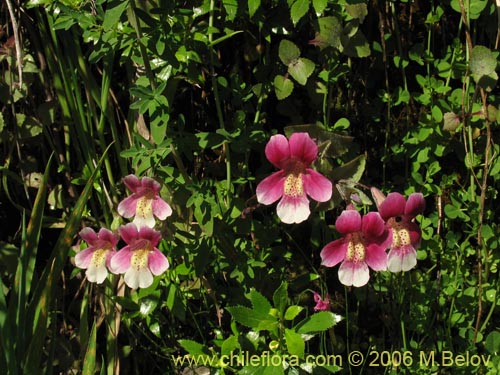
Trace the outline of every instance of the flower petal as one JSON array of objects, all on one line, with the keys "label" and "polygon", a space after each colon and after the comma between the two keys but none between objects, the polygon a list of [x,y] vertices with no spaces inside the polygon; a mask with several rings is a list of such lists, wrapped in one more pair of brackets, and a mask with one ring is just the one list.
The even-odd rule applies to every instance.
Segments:
[{"label": "flower petal", "polygon": [[339,268],[338,272],[339,280],[341,283],[347,286],[351,286],[360,287],[365,285],[368,283],[370,275],[369,274],[369,269],[366,263],[362,262],[344,261]]},{"label": "flower petal", "polygon": [[132,174],[128,175],[129,176],[124,177],[123,181],[127,188],[134,193],[138,190],[138,188],[142,186],[140,179],[136,176]]},{"label": "flower petal", "polygon": [[139,238],[139,231],[137,227],[134,223],[129,223],[127,224],[122,226],[118,229],[121,236],[124,241],[128,244],[130,244]]},{"label": "flower petal", "polygon": [[172,209],[169,204],[165,202],[162,198],[157,197],[153,200],[152,205],[153,214],[160,220],[165,220],[168,216],[172,215]]},{"label": "flower petal", "polygon": [[425,209],[425,201],[424,197],[422,193],[412,193],[408,198],[406,204],[404,213],[407,218],[411,220],[412,219],[419,214],[421,214]]},{"label": "flower petal", "polygon": [[306,196],[302,196],[294,197],[284,195],[281,200],[277,206],[277,213],[282,222],[289,224],[296,223],[300,223],[306,220],[310,216],[309,202]]},{"label": "flower petal", "polygon": [[375,243],[371,243],[365,246],[366,250],[365,260],[368,266],[375,271],[383,271],[387,269],[387,259],[388,257],[386,251],[386,246],[381,246]]},{"label": "flower petal", "polygon": [[331,242],[326,245],[322,250],[320,254],[322,260],[321,265],[328,267],[332,267],[344,260],[346,253],[348,244],[342,238]]},{"label": "flower petal", "polygon": [[85,269],[88,268],[91,262],[95,249],[94,247],[90,247],[78,252],[75,256],[75,266],[81,269]]},{"label": "flower petal", "polygon": [[161,232],[160,232],[149,227],[141,227],[139,230],[139,236],[141,239],[145,239],[149,241],[154,248],[162,238]]},{"label": "flower petal", "polygon": [[302,175],[303,184],[306,194],[310,196],[314,200],[318,202],[325,202],[331,199],[332,193],[332,184],[330,180],[329,180],[321,174],[307,167],[306,173]]},{"label": "flower petal", "polygon": [[132,267],[125,272],[124,279],[125,284],[132,289],[137,289],[139,286],[139,272],[136,268]]},{"label": "flower petal", "polygon": [[387,267],[389,271],[394,272],[404,272],[408,271],[416,266],[417,262],[417,254],[415,249],[410,245],[393,248],[389,251],[388,258],[388,262]]},{"label": "flower petal", "polygon": [[417,224],[413,222],[408,222],[410,223],[406,223],[407,228],[408,232],[409,232],[411,245],[416,249],[420,246],[421,236],[421,230],[418,224]]},{"label": "flower petal", "polygon": [[79,232],[79,236],[86,242],[90,245],[94,245],[97,241],[98,240],[98,236],[95,231],[91,228],[89,227],[85,227]]},{"label": "flower petal", "polygon": [[120,202],[117,208],[119,215],[125,218],[129,218],[134,216],[136,213],[137,204],[138,200],[140,197],[138,195],[134,194],[132,195],[127,197]]},{"label": "flower petal", "polygon": [[272,136],[268,142],[265,148],[265,154],[268,160],[275,166],[280,169],[284,169],[285,164],[290,158],[290,154],[289,141],[284,135],[278,134]]},{"label": "flower petal", "polygon": [[127,286],[128,286],[132,289],[142,288],[146,288],[150,286],[154,281],[153,276],[148,268],[144,267],[139,269],[131,268],[126,272],[124,276],[124,280]]},{"label": "flower petal", "polygon": [[167,270],[169,266],[169,262],[166,256],[157,249],[154,249],[153,251],[149,253],[148,258],[149,268],[151,271],[153,275],[157,276],[162,274]]},{"label": "flower petal", "polygon": [[318,148],[315,142],[311,138],[308,133],[294,133],[290,136],[289,143],[290,153],[291,157],[299,159],[302,162],[307,166],[311,164],[316,158],[318,153]]},{"label": "flower petal", "polygon": [[109,263],[110,267],[110,271],[116,274],[126,273],[130,268],[133,251],[130,250],[128,246],[126,246],[115,254],[112,257]]},{"label": "flower petal", "polygon": [[98,267],[91,265],[86,271],[87,280],[90,282],[94,282],[98,284],[102,284],[107,277],[108,273],[108,271],[105,265],[98,266]]},{"label": "flower petal", "polygon": [[346,234],[360,231],[362,222],[360,213],[356,210],[347,209],[342,212],[336,220],[335,226],[338,232],[342,234]]},{"label": "flower petal", "polygon": [[138,228],[146,227],[153,228],[156,224],[156,222],[153,215],[151,214],[152,215],[144,216],[136,215],[134,218],[133,222],[137,227]]},{"label": "flower petal", "polygon": [[386,198],[382,203],[379,208],[379,212],[381,216],[385,221],[392,217],[396,217],[404,214],[406,202],[405,198],[401,194],[396,192],[393,192],[388,194]]},{"label": "flower petal", "polygon": [[379,213],[375,212],[370,212],[362,217],[362,221],[361,228],[363,235],[369,238],[379,237],[384,233],[385,229],[385,224]]},{"label": "flower petal", "polygon": [[111,245],[111,247],[115,247],[119,240],[119,237],[108,229],[106,228],[101,228],[98,234],[99,240],[105,241]]},{"label": "flower petal", "polygon": [[275,202],[282,197],[284,190],[284,184],[286,177],[284,171],[279,171],[274,173],[267,177],[259,183],[256,190],[257,198],[258,202],[262,204],[267,205],[271,204]]},{"label": "flower petal", "polygon": [[141,181],[141,185],[144,190],[152,191],[156,195],[158,194],[161,188],[161,184],[157,181],[152,178],[148,177],[144,176],[146,177],[142,177]]}]

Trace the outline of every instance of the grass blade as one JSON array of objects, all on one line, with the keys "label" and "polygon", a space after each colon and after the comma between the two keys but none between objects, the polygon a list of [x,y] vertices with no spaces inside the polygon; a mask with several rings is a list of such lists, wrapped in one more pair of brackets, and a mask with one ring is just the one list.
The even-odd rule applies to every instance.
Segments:
[{"label": "grass blade", "polygon": [[60,234],[49,258],[48,263],[43,271],[32,300],[28,309],[28,315],[29,321],[33,322],[34,329],[32,339],[28,346],[24,364],[24,369],[26,373],[35,373],[39,372],[42,350],[46,338],[48,315],[51,307],[58,281],[68,256],[73,239],[80,225],[81,218],[85,209],[87,201],[91,194],[94,182],[99,172],[101,166],[111,145],[110,144],[104,152],[92,174],[86,184],[69,217],[65,226]]}]

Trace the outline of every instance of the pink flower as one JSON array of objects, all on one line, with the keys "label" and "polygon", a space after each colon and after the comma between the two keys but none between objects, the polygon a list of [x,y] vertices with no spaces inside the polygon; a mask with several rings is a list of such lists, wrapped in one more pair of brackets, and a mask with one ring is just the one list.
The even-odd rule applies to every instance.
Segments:
[{"label": "pink flower", "polygon": [[418,225],[413,220],[416,216],[424,211],[425,207],[425,201],[422,193],[414,193],[409,196],[407,201],[401,194],[395,192],[389,193],[387,197],[383,199],[379,190],[372,187],[372,195],[376,194],[379,197],[375,199],[377,203],[380,215],[384,220],[389,231],[390,249],[388,256],[388,270],[392,272],[408,271],[417,265],[417,256],[416,249],[420,245],[421,231]]},{"label": "pink flower", "polygon": [[327,202],[332,196],[332,183],[322,175],[309,167],[316,158],[318,153],[317,146],[307,133],[293,133],[289,140],[283,135],[275,135],[271,137],[265,148],[266,157],[274,166],[280,169],[261,181],[256,190],[258,203],[269,205],[281,198],[277,208],[277,214],[283,223],[299,223],[307,219],[310,213],[308,196],[319,202]]},{"label": "pink flower", "polygon": [[161,233],[151,228],[144,226],[138,229],[134,223],[129,223],[119,228],[120,235],[128,245],[124,247],[111,258],[110,268],[113,273],[124,273],[124,281],[132,289],[149,287],[153,282],[153,275],[157,276],[160,275],[168,269],[169,265],[168,259],[159,250],[156,246],[161,238]]},{"label": "pink flower", "polygon": [[319,293],[312,291],[315,303],[317,304],[314,306],[314,310],[317,311],[326,311],[330,310],[330,302],[328,294],[326,296],[323,300]]},{"label": "pink flower", "polygon": [[126,218],[135,217],[133,221],[138,227],[145,226],[152,228],[155,226],[155,221],[154,216],[163,221],[172,214],[172,208],[159,196],[160,184],[152,178],[146,177],[140,179],[134,175],[129,175],[124,178],[124,183],[132,194],[119,203],[117,211],[120,215]]},{"label": "pink flower", "polygon": [[90,246],[75,255],[75,263],[78,268],[86,269],[86,276],[88,281],[100,284],[106,279],[111,258],[116,252],[116,244],[118,243],[119,237],[106,228],[101,228],[97,235],[93,229],[86,227],[79,232],[79,236]]},{"label": "pink flower", "polygon": [[386,269],[387,265],[387,255],[385,251],[388,245],[388,237],[384,222],[378,213],[372,212],[367,214],[362,217],[358,211],[352,209],[348,209],[343,211],[336,221],[336,228],[344,237],[331,242],[325,246],[321,252],[322,265],[332,267],[342,262],[338,272],[340,282],[345,285],[359,287],[365,285],[369,279],[369,267],[376,271],[381,271]]}]

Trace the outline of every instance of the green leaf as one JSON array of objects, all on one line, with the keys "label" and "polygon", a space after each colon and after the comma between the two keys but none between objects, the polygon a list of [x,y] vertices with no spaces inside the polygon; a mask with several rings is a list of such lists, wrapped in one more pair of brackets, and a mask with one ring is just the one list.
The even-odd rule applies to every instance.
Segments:
[{"label": "green leaf", "polygon": [[233,335],[231,335],[231,336],[224,340],[221,346],[221,355],[229,355],[235,351],[236,349],[240,348],[240,345],[238,341],[238,337]]},{"label": "green leaf", "polygon": [[312,0],[312,4],[315,12],[317,15],[321,15],[324,11],[325,10],[328,3],[328,1],[326,0]]},{"label": "green leaf", "polygon": [[312,315],[305,319],[296,326],[296,332],[300,334],[305,334],[325,331],[326,330],[332,327],[336,324],[336,317],[332,312],[328,311],[321,311]]},{"label": "green leaf", "polygon": [[40,367],[40,363],[44,341],[46,336],[48,317],[48,312],[53,310],[51,305],[58,286],[57,282],[61,275],[63,268],[66,263],[73,239],[80,226],[81,218],[86,208],[86,204],[93,189],[94,182],[99,174],[99,170],[111,146],[110,144],[104,152],[97,164],[66,221],[66,225],[61,232],[56,243],[53,248],[45,267],[37,284],[31,301],[28,307],[27,317],[27,321],[32,322],[31,328],[33,333],[31,342],[26,349],[25,361],[23,363],[26,373],[37,373]]},{"label": "green leaf", "polygon": [[117,27],[118,24],[120,20],[121,16],[127,7],[128,5],[128,1],[120,1],[117,6],[114,7],[106,10],[102,26],[105,31],[107,31],[111,29]]},{"label": "green leaf", "polygon": [[296,305],[291,305],[293,306],[289,306],[286,311],[284,316],[285,320],[292,320],[296,318],[303,310],[304,309],[302,306]]},{"label": "green leaf", "polygon": [[293,330],[289,329],[285,329],[285,340],[288,351],[289,354],[296,356],[300,358],[304,358],[305,343],[301,335]]},{"label": "green leaf", "polygon": [[288,71],[293,78],[301,85],[306,85],[308,77],[312,74],[315,68],[315,63],[310,60],[306,58],[299,58],[289,64]]},{"label": "green leaf", "polygon": [[251,300],[254,311],[260,316],[264,316],[268,315],[272,308],[272,307],[268,300],[261,294],[257,291],[257,290],[253,289],[250,292],[250,300]]},{"label": "green leaf", "polygon": [[296,25],[301,18],[306,14],[309,8],[310,4],[310,0],[296,0],[293,4],[290,9],[291,18],[294,25]]},{"label": "green leaf", "polygon": [[[469,7],[468,9],[466,8],[467,15],[469,19],[478,19],[482,12],[486,7],[488,3],[488,0],[470,0],[469,3]],[[459,0],[451,0],[450,4],[452,8],[456,11],[461,14],[461,9],[460,5]]]},{"label": "green leaf", "polygon": [[280,60],[287,66],[296,61],[300,56],[300,51],[296,44],[288,40],[284,39],[280,42],[279,48],[279,52],[278,50]]},{"label": "green leaf", "polygon": [[278,311],[280,316],[283,316],[287,304],[288,296],[288,283],[284,280],[279,287],[276,290],[273,295],[273,300],[274,306]]},{"label": "green leaf", "polygon": [[365,3],[359,3],[355,4],[346,4],[345,7],[347,13],[353,18],[359,20],[359,23],[363,23],[364,19],[368,14],[367,4]]},{"label": "green leaf", "polygon": [[[256,315],[253,309],[243,306],[233,306],[225,308],[229,311],[234,320],[235,320],[239,323],[245,326],[250,328],[257,329],[262,321],[261,316]],[[264,318],[268,318],[267,314]]]},{"label": "green leaf", "polygon": [[94,375],[96,368],[96,346],[97,348],[96,339],[96,322],[94,321],[88,343],[83,363],[82,375]]},{"label": "green leaf", "polygon": [[236,0],[223,0],[223,5],[227,15],[226,18],[229,22],[234,20],[238,10],[238,1]]},{"label": "green leaf", "polygon": [[344,180],[351,180],[357,182],[361,179],[363,173],[364,173],[366,162],[366,156],[361,155],[346,163],[341,166],[334,169],[330,177],[335,181]]},{"label": "green leaf", "polygon": [[293,82],[288,78],[281,75],[277,75],[274,80],[273,84],[275,89],[275,93],[278,100],[282,100],[286,98],[292,93],[294,86]]},{"label": "green leaf", "polygon": [[486,338],[485,343],[485,347],[488,352],[493,355],[496,356],[500,355],[500,332],[495,330],[495,331],[490,332]]},{"label": "green leaf", "polygon": [[341,23],[338,18],[332,16],[328,17],[323,17],[318,19],[316,27],[317,31],[314,39],[309,42],[309,43],[319,47],[321,49],[332,47],[337,49],[341,48],[341,37],[343,32],[343,28]]},{"label": "green leaf", "polygon": [[248,7],[250,19],[253,16],[260,6],[261,4],[261,0],[248,0]]},{"label": "green leaf", "polygon": [[178,342],[190,355],[197,356],[204,355],[208,355],[211,353],[210,352],[207,347],[193,340],[185,339],[178,340]]},{"label": "green leaf", "polygon": [[496,71],[497,63],[496,54],[486,47],[479,45],[473,48],[470,58],[469,65],[472,77],[478,85],[488,91],[491,91],[496,84],[498,77]]}]

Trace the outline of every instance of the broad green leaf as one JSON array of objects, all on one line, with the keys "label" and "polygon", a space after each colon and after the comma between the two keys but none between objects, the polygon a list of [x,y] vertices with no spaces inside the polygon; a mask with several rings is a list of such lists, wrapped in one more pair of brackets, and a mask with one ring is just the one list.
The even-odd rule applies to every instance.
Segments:
[{"label": "broad green leaf", "polygon": [[[469,0],[469,6],[470,7],[466,8],[467,15],[469,19],[478,19],[481,14],[486,7],[488,3],[488,0]],[[461,14],[461,9],[460,5],[459,0],[451,0],[450,4],[453,9],[457,12]],[[466,4],[466,0],[464,0],[464,4]]]},{"label": "broad green leaf", "polygon": [[161,144],[165,138],[169,119],[169,114],[164,112],[165,111],[161,110],[161,115],[157,115],[152,118],[150,122],[151,133],[152,139],[156,145]]},{"label": "broad green leaf", "polygon": [[353,18],[359,20],[359,23],[363,23],[364,19],[368,14],[367,4],[365,3],[359,3],[355,4],[346,4],[345,7],[347,13]]},{"label": "broad green leaf", "polygon": [[300,334],[291,329],[285,329],[285,340],[288,351],[289,354],[294,355],[300,358],[304,358],[305,344],[304,340]]},{"label": "broad green leaf", "polygon": [[306,58],[299,58],[289,64],[288,72],[299,84],[304,85],[306,84],[309,77],[313,72],[315,68],[315,63],[310,60]]},{"label": "broad green leaf", "polygon": [[238,10],[238,1],[236,0],[223,0],[223,5],[227,15],[226,18],[229,22],[234,20]]},{"label": "broad green leaf", "polygon": [[260,316],[264,316],[268,315],[271,310],[272,307],[269,301],[261,294],[257,291],[257,290],[253,289],[250,292],[250,300],[251,300],[254,311]]},{"label": "broad green leaf", "polygon": [[295,61],[300,57],[300,51],[298,47],[292,42],[288,40],[284,39],[280,42],[279,48],[279,52],[278,50],[280,60],[286,65],[288,66],[289,65]]},{"label": "broad green leaf", "polygon": [[210,352],[206,346],[197,342],[193,340],[185,339],[181,339],[177,341],[182,347],[184,349],[191,355],[196,356],[202,355],[206,355],[210,354]]},{"label": "broad green leaf", "polygon": [[485,347],[488,352],[493,355],[496,356],[500,355],[500,332],[496,330],[495,331],[491,331],[487,336],[485,340]]},{"label": "broad green leaf", "polygon": [[128,1],[121,1],[123,2],[118,2],[118,5],[112,8],[106,10],[102,26],[105,31],[109,30],[117,26],[121,17],[121,16],[127,7],[128,5]]},{"label": "broad green leaf", "polygon": [[248,7],[250,19],[253,16],[260,6],[261,4],[261,0],[248,0]]},{"label": "broad green leaf", "polygon": [[257,331],[260,330],[267,330],[269,325],[276,323],[277,325],[277,319],[268,314],[264,314],[260,315],[254,310],[244,306],[234,306],[226,308],[230,313],[234,320],[241,324],[245,326],[253,329]]},{"label": "broad green leaf", "polygon": [[273,295],[273,300],[274,306],[278,311],[280,316],[283,316],[287,304],[288,296],[288,283],[284,280],[279,287],[276,290]]},{"label": "broad green leaf", "polygon": [[94,321],[86,350],[85,356],[84,358],[82,371],[82,375],[94,375],[96,368],[96,351],[97,347],[96,340],[96,322]]},{"label": "broad green leaf", "polygon": [[309,43],[319,47],[321,49],[328,47],[332,47],[337,49],[341,48],[341,37],[343,32],[343,28],[341,23],[339,19],[333,16],[328,17],[323,17],[318,19],[316,27],[317,31],[314,39],[309,42]]},{"label": "broad green leaf", "polygon": [[278,100],[282,100],[286,98],[292,93],[294,86],[293,82],[288,78],[281,75],[277,75],[275,78],[273,83],[275,90],[276,95]]},{"label": "broad green leaf", "polygon": [[240,348],[240,345],[238,341],[238,337],[234,335],[231,335],[231,336],[224,340],[221,346],[221,355],[229,355],[235,351],[236,349]]},{"label": "broad green leaf", "polygon": [[497,63],[496,54],[486,47],[478,45],[473,48],[470,58],[469,65],[472,76],[477,84],[486,90],[491,91],[495,85],[498,78],[496,71]]},{"label": "broad green leaf", "polygon": [[321,15],[324,11],[325,10],[328,3],[328,0],[312,0],[312,4],[316,15]]},{"label": "broad green leaf", "polygon": [[293,4],[290,9],[291,19],[295,26],[301,18],[306,14],[309,8],[310,4],[310,0],[296,0]]},{"label": "broad green leaf", "polygon": [[332,312],[328,311],[321,311],[312,315],[305,319],[296,326],[296,332],[300,334],[305,334],[310,333],[321,332],[326,330],[332,327],[336,324],[336,317]]},{"label": "broad green leaf", "polygon": [[284,316],[285,320],[292,320],[296,318],[303,310],[304,309],[302,306],[296,305],[291,305],[293,306],[289,306],[286,311]]},{"label": "broad green leaf", "polygon": [[361,155],[346,163],[341,166],[334,169],[331,176],[334,181],[345,180],[351,180],[357,182],[361,179],[362,174],[364,173],[366,162],[366,156]]}]

